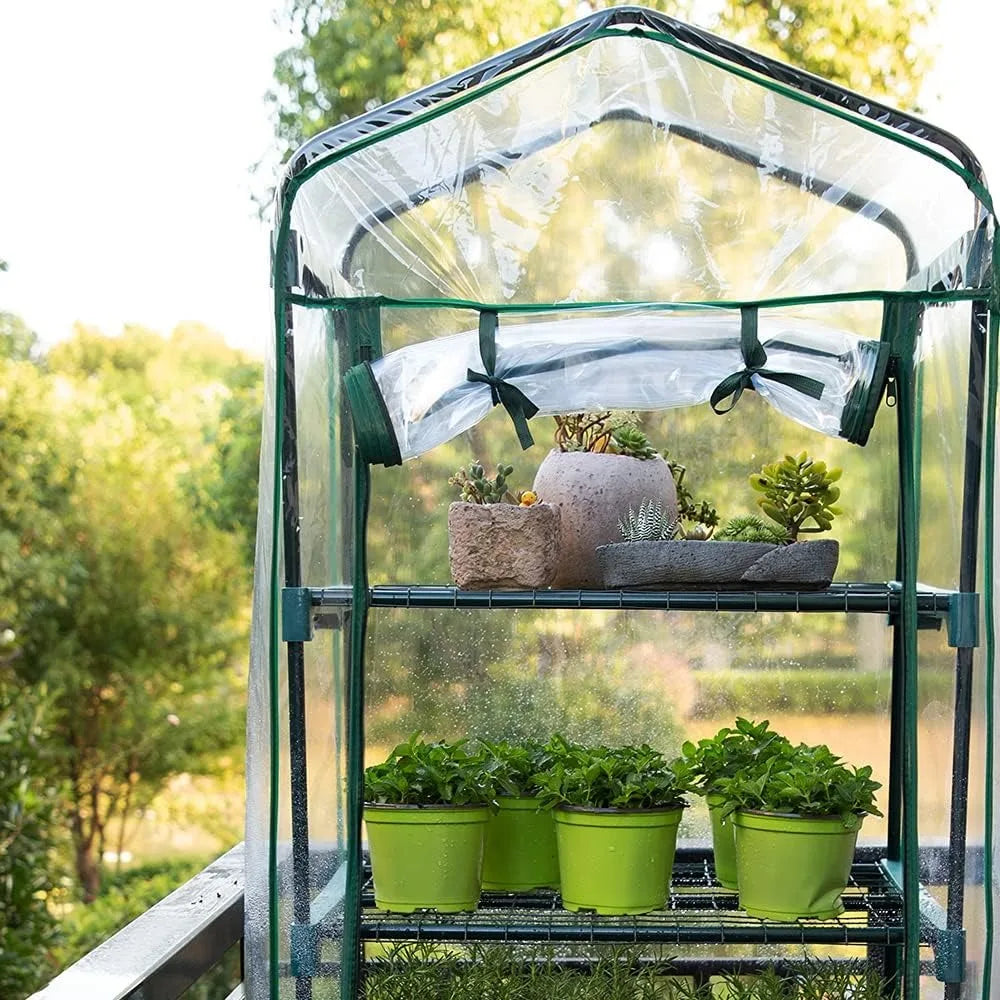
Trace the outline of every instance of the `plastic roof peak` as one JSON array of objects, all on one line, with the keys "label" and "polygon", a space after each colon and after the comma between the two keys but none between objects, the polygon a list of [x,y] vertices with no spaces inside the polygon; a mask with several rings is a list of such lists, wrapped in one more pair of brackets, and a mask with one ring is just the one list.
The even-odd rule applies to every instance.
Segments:
[{"label": "plastic roof peak", "polygon": [[645,32],[664,34],[712,56],[795,89],[832,106],[945,151],[980,183],[985,183],[982,165],[968,146],[953,134],[924,120],[795,67],[753,51],[707,31],[648,8],[637,6],[617,6],[596,11],[582,18],[347,121],[324,130],[301,145],[287,163],[280,187],[282,198],[289,183],[316,161],[356,140],[373,135],[496,78],[523,69],[542,56],[585,41],[609,29],[635,28]]}]

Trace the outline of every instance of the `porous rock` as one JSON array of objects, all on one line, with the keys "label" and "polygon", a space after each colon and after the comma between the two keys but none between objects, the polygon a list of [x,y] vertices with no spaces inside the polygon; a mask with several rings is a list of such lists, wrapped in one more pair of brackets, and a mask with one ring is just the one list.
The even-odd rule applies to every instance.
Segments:
[{"label": "porous rock", "polygon": [[533,589],[547,587],[555,574],[559,551],[559,508],[542,502],[526,508],[510,504],[477,504],[454,502],[449,506],[449,556],[452,575],[458,588],[475,590],[500,589]]}]

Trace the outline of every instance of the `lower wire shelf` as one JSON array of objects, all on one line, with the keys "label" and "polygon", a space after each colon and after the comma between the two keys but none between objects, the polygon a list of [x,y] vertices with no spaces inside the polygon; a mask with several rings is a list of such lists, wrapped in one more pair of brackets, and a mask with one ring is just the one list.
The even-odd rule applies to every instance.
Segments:
[{"label": "lower wire shelf", "polygon": [[755,918],[738,909],[738,894],[719,887],[709,861],[675,863],[669,901],[666,909],[639,916],[604,916],[566,911],[557,892],[512,893],[484,892],[476,912],[449,914],[422,911],[406,915],[376,911],[370,878],[363,889],[361,936],[365,941],[386,942],[420,941],[597,944],[834,944],[889,947],[903,945],[902,899],[876,862],[858,862],[853,866],[849,885],[843,896],[845,912],[835,919],[780,922]]}]

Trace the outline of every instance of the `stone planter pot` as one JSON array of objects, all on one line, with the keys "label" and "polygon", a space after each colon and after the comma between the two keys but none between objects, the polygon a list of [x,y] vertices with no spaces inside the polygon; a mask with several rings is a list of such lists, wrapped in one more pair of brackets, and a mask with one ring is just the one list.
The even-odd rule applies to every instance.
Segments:
[{"label": "stone planter pot", "polygon": [[671,519],[676,516],[676,491],[669,465],[660,457],[642,461],[628,456],[581,452],[562,452],[553,450],[544,459],[535,477],[533,489],[541,497],[560,508],[561,516],[559,560],[553,587],[598,589],[605,585],[602,570],[596,554],[597,547],[621,540],[618,520],[625,516],[629,507],[638,510],[643,501],[651,499],[662,502],[665,516]]},{"label": "stone planter pot", "polygon": [[448,507],[449,557],[452,577],[459,588],[477,590],[500,589],[535,589],[549,586],[556,571],[559,552],[560,510],[548,502],[525,507],[502,503],[485,505],[455,502]]},{"label": "stone planter pot", "polygon": [[830,585],[839,560],[839,543],[834,540],[816,540],[781,546],[754,542],[696,541],[677,540],[621,543],[601,546],[598,550],[604,586],[610,589],[628,588],[739,589],[823,589]]}]

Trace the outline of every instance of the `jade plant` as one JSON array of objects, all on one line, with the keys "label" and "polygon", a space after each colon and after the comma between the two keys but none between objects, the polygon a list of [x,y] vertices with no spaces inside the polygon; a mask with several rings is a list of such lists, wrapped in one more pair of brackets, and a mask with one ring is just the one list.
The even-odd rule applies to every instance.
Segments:
[{"label": "jade plant", "polygon": [[542,805],[548,807],[563,805],[600,809],[655,809],[683,807],[686,803],[685,795],[694,789],[694,780],[689,767],[683,760],[668,761],[661,752],[647,745],[618,747],[588,747],[568,742],[556,735],[550,742],[556,758],[551,768],[539,775]]},{"label": "jade plant", "polygon": [[514,469],[511,465],[498,464],[496,477],[487,477],[483,465],[474,461],[467,469],[461,467],[448,481],[449,485],[459,488],[461,500],[467,503],[485,505],[502,503],[523,506],[533,506],[537,501],[537,495],[529,490],[515,492],[509,489],[507,482]]},{"label": "jade plant", "polygon": [[865,815],[882,816],[876,805],[875,793],[882,785],[873,780],[871,766],[855,767],[846,764],[825,745],[809,746],[802,744],[795,746],[785,743],[758,765],[716,783],[718,791],[726,797],[724,812],[741,809],[816,817],[840,816],[847,828],[856,829]]},{"label": "jade plant", "polygon": [[618,527],[625,542],[670,540],[676,536],[678,529],[678,520],[669,518],[664,512],[662,502],[650,498],[641,502],[638,512],[630,505],[624,517],[618,520]]},{"label": "jade plant", "polygon": [[536,797],[540,791],[539,777],[542,773],[554,765],[556,757],[556,749],[553,745],[535,740],[527,740],[516,743],[505,741],[492,742],[481,740],[483,764],[498,795],[516,797]]},{"label": "jade plant", "polygon": [[601,412],[568,414],[555,416],[556,429],[554,437],[558,450],[565,452],[584,452],[617,454],[644,460],[656,458],[657,454],[644,432],[638,427],[635,415],[626,411],[605,411]]},{"label": "jade plant", "polygon": [[835,505],[840,496],[840,489],[834,484],[841,478],[842,470],[838,468],[828,469],[824,462],[813,459],[805,451],[796,456],[786,455],[782,461],[767,465],[748,478],[751,486],[759,495],[757,502],[764,514],[779,526],[786,542],[796,542],[800,534],[825,532],[831,529],[833,519],[843,511]]},{"label": "jade plant", "polygon": [[482,753],[469,750],[468,740],[425,742],[419,733],[414,733],[408,740],[396,746],[385,762],[367,767],[364,774],[364,798],[368,804],[425,805],[482,805],[492,803],[494,796],[494,784],[491,776],[485,767]]},{"label": "jade plant", "polygon": [[683,744],[682,756],[688,763],[697,782],[698,790],[705,794],[721,794],[724,781],[759,769],[770,757],[780,753],[790,745],[787,739],[770,728],[769,721],[756,722],[740,717],[734,723],[735,728],[724,727],[711,738],[701,739],[696,743],[688,741]]}]

